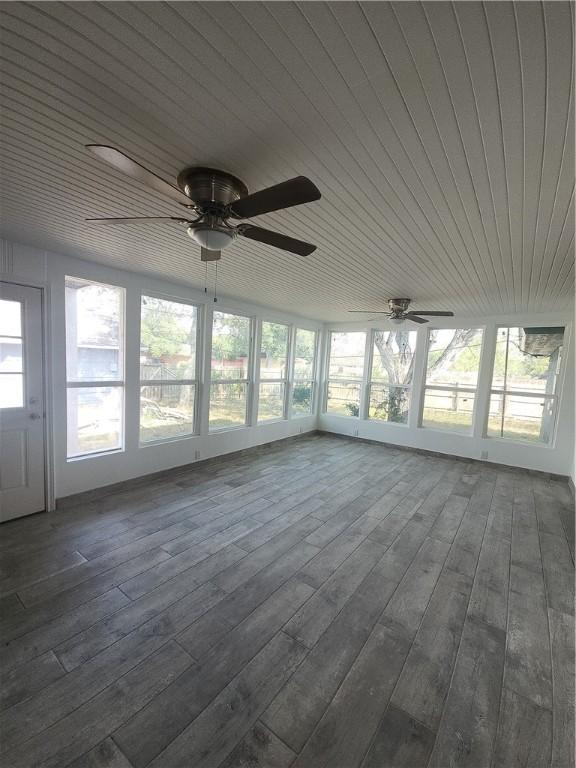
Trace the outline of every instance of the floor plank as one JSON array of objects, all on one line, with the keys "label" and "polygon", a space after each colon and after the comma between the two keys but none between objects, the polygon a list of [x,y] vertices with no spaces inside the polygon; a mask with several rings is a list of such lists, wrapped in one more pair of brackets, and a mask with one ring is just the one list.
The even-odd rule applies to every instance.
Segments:
[{"label": "floor plank", "polygon": [[406,713],[390,704],[378,727],[368,753],[362,764],[362,768],[414,768],[427,765],[429,756],[434,743],[435,734]]},{"label": "floor plank", "polygon": [[498,723],[498,717],[505,652],[505,633],[501,630],[479,621],[470,618],[466,621],[449,692],[438,730],[435,744],[429,762],[430,768],[465,768],[482,768],[491,764]]}]

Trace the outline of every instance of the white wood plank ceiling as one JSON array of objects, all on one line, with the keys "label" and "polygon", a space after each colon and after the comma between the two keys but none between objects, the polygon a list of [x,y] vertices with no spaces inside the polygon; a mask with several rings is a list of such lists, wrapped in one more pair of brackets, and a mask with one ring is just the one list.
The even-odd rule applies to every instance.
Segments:
[{"label": "white wood plank ceiling", "polygon": [[242,178],[252,191],[300,174],[308,175],[322,191],[322,201],[261,218],[254,222],[318,244],[318,251],[306,260],[250,241],[237,242],[224,253],[218,272],[222,293],[325,320],[347,320],[347,309],[374,308],[393,295],[414,297],[414,308],[453,309],[456,313],[481,315],[568,308],[574,292],[574,169],[573,8],[568,2],[232,3],[24,3],[2,3],[2,63],[1,234],[37,246],[201,286],[205,275],[198,248],[178,225],[158,224],[101,229],[83,222],[89,216],[180,215],[178,205],[128,179],[87,153],[85,143],[112,144],[172,182],[186,165],[218,166]]}]

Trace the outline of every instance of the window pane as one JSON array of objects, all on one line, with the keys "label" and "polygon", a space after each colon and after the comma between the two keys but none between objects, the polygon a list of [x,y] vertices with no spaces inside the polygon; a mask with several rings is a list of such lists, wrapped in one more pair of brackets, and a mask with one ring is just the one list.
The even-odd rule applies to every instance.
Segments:
[{"label": "window pane", "polygon": [[422,421],[422,426],[455,432],[470,433],[472,428],[475,394],[459,392],[451,390],[426,390],[425,394]]},{"label": "window pane", "polygon": [[260,352],[260,379],[280,379],[286,377],[287,358],[288,346],[288,326],[269,322],[262,322],[262,332]]},{"label": "window pane", "polygon": [[0,408],[20,408],[24,406],[23,374],[0,373]]},{"label": "window pane", "polygon": [[212,343],[211,378],[215,380],[220,379],[242,379],[248,378],[250,339],[250,318],[219,312],[214,312],[213,320]]},{"label": "window pane", "polygon": [[487,433],[489,437],[498,437],[536,442],[549,442],[553,431],[554,417],[553,407],[554,401],[550,398],[497,394],[491,395]]},{"label": "window pane", "polygon": [[117,449],[121,447],[122,441],[123,399],[123,389],[119,387],[90,387],[86,388],[69,388],[67,392],[67,454],[69,458],[90,453]]},{"label": "window pane", "polygon": [[283,418],[284,414],[284,401],[285,387],[284,383],[261,383],[259,389],[258,421]]},{"label": "window pane", "polygon": [[375,331],[374,336],[372,371],[371,377],[373,381],[381,381],[391,384],[411,385],[412,381],[414,358],[417,336],[417,331],[396,330],[394,331]]},{"label": "window pane", "polygon": [[359,379],[363,378],[366,335],[365,332],[332,332],[330,338],[330,351],[329,378],[348,379]]},{"label": "window pane", "polygon": [[11,373],[16,372],[21,373],[23,369],[22,366],[22,341],[15,338],[0,338],[0,372],[4,372]]},{"label": "window pane", "polygon": [[398,387],[388,387],[377,385],[372,385],[370,390],[369,419],[376,419],[390,422],[406,424],[408,420],[409,407],[410,401],[410,389]]},{"label": "window pane", "polygon": [[140,441],[144,442],[189,435],[194,432],[194,417],[195,385],[166,384],[162,385],[142,386],[140,397]]},{"label": "window pane", "polygon": [[313,400],[313,382],[295,382],[292,391],[292,414],[296,415],[303,414],[307,414],[311,413]]},{"label": "window pane", "polygon": [[560,366],[564,328],[498,328],[492,387],[498,389],[554,394],[556,387],[556,381]]},{"label": "window pane", "polygon": [[13,336],[22,337],[21,316],[21,303],[18,301],[0,299],[0,335],[5,336]]},{"label": "window pane", "polygon": [[69,381],[90,381],[123,380],[122,344],[123,338],[123,289],[113,286],[98,284],[76,278],[66,277],[66,328],[67,350],[67,377]]},{"label": "window pane", "polygon": [[142,380],[159,380],[196,379],[196,334],[197,312],[194,306],[178,302],[143,296],[141,308],[140,373]]},{"label": "window pane", "polygon": [[353,382],[332,382],[328,384],[327,403],[327,412],[332,413],[349,416],[359,416],[360,396],[361,384]]},{"label": "window pane", "polygon": [[305,380],[311,380],[314,372],[314,363],[316,344],[316,332],[298,328],[296,332],[294,364],[294,379]]},{"label": "window pane", "polygon": [[247,395],[247,383],[226,383],[216,384],[212,383],[210,389],[210,400],[209,423],[210,429],[245,425],[246,421]]},{"label": "window pane", "polygon": [[429,332],[429,346],[427,366],[426,383],[430,384],[469,387],[475,388],[477,384],[483,335],[483,331],[479,329],[436,329]]}]

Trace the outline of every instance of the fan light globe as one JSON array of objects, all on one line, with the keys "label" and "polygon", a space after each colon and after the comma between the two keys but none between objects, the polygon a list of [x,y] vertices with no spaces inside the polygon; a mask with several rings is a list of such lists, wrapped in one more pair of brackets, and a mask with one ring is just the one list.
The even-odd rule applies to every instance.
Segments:
[{"label": "fan light globe", "polygon": [[206,249],[214,251],[224,250],[233,240],[233,234],[226,231],[208,228],[198,228],[189,227],[187,231],[189,236],[197,242],[201,246]]},{"label": "fan light globe", "polygon": [[405,318],[393,317],[391,318],[390,317],[390,322],[391,322],[398,325],[403,323]]}]

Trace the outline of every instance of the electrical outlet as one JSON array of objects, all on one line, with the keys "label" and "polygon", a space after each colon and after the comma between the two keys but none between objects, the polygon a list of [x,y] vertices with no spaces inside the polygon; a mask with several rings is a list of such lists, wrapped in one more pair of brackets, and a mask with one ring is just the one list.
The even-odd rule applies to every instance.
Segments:
[{"label": "electrical outlet", "polygon": [[199,450],[196,450],[195,453],[195,460],[199,460],[201,456],[201,454]]},{"label": "electrical outlet", "polygon": [[488,451],[482,451],[481,454],[481,459],[483,460],[487,460],[488,458]]}]

